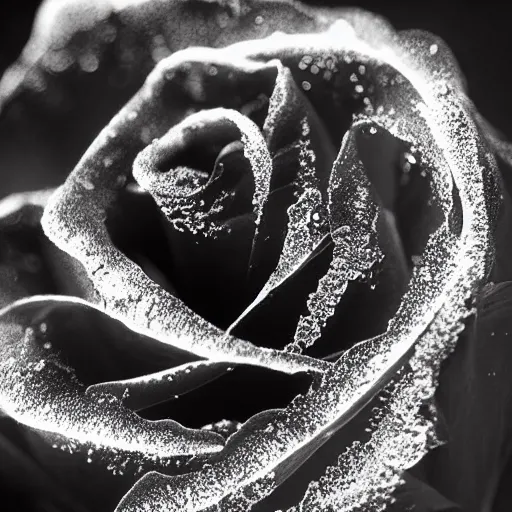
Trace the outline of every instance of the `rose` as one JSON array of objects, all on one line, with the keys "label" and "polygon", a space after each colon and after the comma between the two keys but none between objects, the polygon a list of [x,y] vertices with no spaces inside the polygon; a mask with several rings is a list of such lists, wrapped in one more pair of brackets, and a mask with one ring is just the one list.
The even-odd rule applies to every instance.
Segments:
[{"label": "rose", "polygon": [[[372,438],[360,449],[354,444],[318,491],[310,487],[303,506],[339,507],[354,498],[377,508],[397,484],[396,477],[425,453],[429,421],[415,416],[418,405],[432,396],[439,363],[453,345],[469,312],[463,300],[477,293],[488,278],[490,247],[489,234],[497,194],[489,185],[485,191],[475,162],[481,159],[493,178],[493,158],[487,156],[466,103],[441,42],[405,36],[397,43],[387,27],[356,14],[348,14],[329,31],[310,36],[287,36],[230,47],[225,50],[181,53],[159,64],[144,87],[100,135],[46,209],[44,224],[47,235],[84,266],[100,297],[92,294],[84,278],[75,292],[91,301],[103,300],[102,309],[123,323],[115,323],[80,301],[34,299],[14,305],[5,312],[6,331],[3,403],[9,414],[26,425],[91,446],[100,445],[117,472],[127,470],[141,446],[146,470],[154,455],[175,458],[197,452],[203,457],[220,449],[223,440],[214,433],[185,431],[172,422],[164,430],[138,419],[103,391],[115,394],[129,408],[140,409],[217,376],[233,363],[263,366],[289,373],[306,370],[323,376],[312,391],[292,403],[284,412],[269,412],[249,421],[209,463],[189,461],[182,476],[164,478],[149,473],[122,502],[119,509],[147,506],[154,509],[170,484],[171,494],[164,497],[169,506],[183,507],[188,498],[202,508],[201,493],[229,508],[259,500],[290,476],[291,472],[335,432],[360,403],[380,394],[384,380],[394,392],[390,406],[374,418]],[[153,135],[162,137],[141,151],[135,162],[134,176],[146,187],[174,226],[169,235],[174,246],[180,243],[196,258],[204,257],[206,249],[190,250],[187,233],[175,232],[178,227],[196,231],[204,221],[213,233],[238,226],[237,250],[243,247],[244,233],[252,234],[251,253],[281,233],[273,228],[285,198],[270,203],[273,191],[270,158],[285,184],[293,183],[294,164],[302,163],[288,215],[290,219],[275,272],[253,306],[274,300],[273,310],[283,311],[278,292],[290,284],[303,295],[308,276],[318,282],[318,262],[332,249],[332,262],[322,283],[335,289],[312,296],[307,313],[300,322],[294,351],[273,352],[225,335],[177,301],[170,284],[119,231],[119,203],[148,199],[124,189],[134,156]],[[417,267],[402,307],[387,332],[331,365],[294,353],[303,345],[309,345],[332,312],[344,283],[372,271],[385,253],[384,266],[376,287],[393,300],[386,282],[395,284],[406,278],[392,214],[388,210],[398,189],[380,184],[369,157],[361,166],[365,145],[382,159],[403,155],[403,182],[420,156],[432,169],[433,210],[446,220],[420,211],[413,227],[434,232]],[[366,126],[366,136],[350,129],[331,173],[329,147],[321,144],[321,120],[329,120],[318,99],[322,83],[304,84],[309,100],[301,93],[287,68],[319,75],[320,66],[302,58],[304,46],[322,54],[337,29],[341,32],[335,48],[358,72],[346,76],[356,96],[369,90],[356,128]],[[225,71],[235,73],[237,80],[271,92],[269,111],[263,126],[234,110],[216,109],[195,113],[161,110],[168,89],[207,103]],[[65,317],[71,310],[82,331],[108,325],[110,340],[123,339],[130,349],[114,378],[111,368],[96,374],[80,361],[80,339],[70,351]],[[201,166],[176,170],[181,186],[158,173],[167,164],[197,156],[189,147],[207,141],[206,159],[225,166],[207,181]],[[173,359],[172,380],[126,379],[170,365],[154,356],[147,364],[137,363],[137,342]],[[228,166],[245,169],[254,169],[254,214],[248,207],[247,185]],[[426,242],[402,226],[401,234],[410,255]],[[378,450],[384,463],[392,457],[395,470],[380,475],[370,450]],[[415,128],[391,124],[387,107],[416,122]],[[65,357],[83,384],[94,384],[85,392],[61,367],[60,357]],[[434,54],[438,56],[427,74],[407,52],[408,45],[424,53],[415,58],[425,66]],[[345,427],[325,446],[330,447],[351,443]],[[202,363],[190,362],[193,356],[168,350],[169,343],[210,360]],[[180,65],[199,73],[179,88]],[[19,327],[36,322],[39,329],[25,331],[25,346],[17,346]],[[428,506],[445,506],[448,502],[430,490]],[[462,135],[466,144],[475,141],[476,152],[462,152],[457,143]],[[351,478],[364,476],[365,489],[346,487]],[[415,437],[393,433],[397,426],[417,429]],[[220,325],[235,320],[212,315],[210,307],[204,312]],[[116,445],[128,454],[127,462],[114,459]],[[157,460],[156,469],[173,474],[178,470]],[[486,302],[504,292],[504,286],[483,295]],[[380,202],[377,206],[366,172],[372,176]],[[373,374],[363,376],[351,366],[356,362]],[[425,489],[406,475],[407,489]],[[107,205],[110,209],[109,229],[116,246],[106,236]],[[359,27],[377,27],[371,40]],[[115,433],[113,426],[121,420],[131,426]],[[297,147],[281,153],[288,136]],[[402,72],[392,76],[390,88],[385,80],[392,67]],[[276,454],[286,460],[294,456],[294,464],[276,463]],[[319,462],[318,456],[304,465],[310,472]],[[372,77],[380,88],[371,102]],[[316,177],[312,168],[311,148],[317,155]],[[260,251],[269,255],[277,248],[267,243]],[[396,363],[411,361],[397,376]],[[241,133],[242,145],[233,140],[233,129]],[[209,248],[208,257],[220,247],[217,239]],[[214,210],[214,215],[205,215],[200,202]],[[408,333],[424,329],[426,334],[417,339]],[[237,97],[219,97],[231,107]],[[266,283],[255,277],[255,293]],[[180,495],[186,488],[194,488],[195,496]],[[417,147],[410,149],[387,132]],[[253,481],[255,471],[264,475],[261,482]],[[377,308],[385,323],[389,311]],[[29,411],[24,400],[38,400]],[[183,211],[192,211],[194,220],[186,220]],[[469,500],[463,493],[453,495],[459,501]],[[404,94],[417,110],[404,105]],[[493,271],[497,277],[503,268],[496,263]],[[214,80],[207,81],[214,60]],[[297,442],[305,442],[306,450],[298,450]],[[234,200],[223,196],[235,189]],[[244,220],[237,225],[233,210]],[[255,329],[245,327],[249,338]],[[69,409],[69,395],[76,405]],[[492,146],[499,143],[488,134]],[[99,437],[97,421],[103,421]],[[187,294],[183,285],[176,292]]]}]

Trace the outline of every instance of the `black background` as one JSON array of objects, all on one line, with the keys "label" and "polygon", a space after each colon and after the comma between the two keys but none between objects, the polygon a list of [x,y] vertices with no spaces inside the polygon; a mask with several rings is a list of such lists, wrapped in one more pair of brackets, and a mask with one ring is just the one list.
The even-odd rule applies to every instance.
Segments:
[{"label": "black background", "polygon": [[[357,6],[383,15],[398,29],[414,28],[425,29],[440,36],[445,40],[456,56],[468,82],[470,96],[482,114],[506,135],[508,139],[512,139],[512,92],[511,87],[512,71],[512,28],[506,2],[494,5],[487,2],[458,3],[432,1],[426,2],[365,0],[357,2],[330,1],[316,2],[317,5]],[[36,0],[15,1],[11,0],[3,0],[0,17],[0,72],[14,60],[27,40],[35,11],[40,2]]]}]

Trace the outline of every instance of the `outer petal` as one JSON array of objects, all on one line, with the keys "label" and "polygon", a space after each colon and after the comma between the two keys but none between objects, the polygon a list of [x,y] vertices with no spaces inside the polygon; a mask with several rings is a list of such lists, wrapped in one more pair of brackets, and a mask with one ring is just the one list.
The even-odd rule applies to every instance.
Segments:
[{"label": "outer petal", "polygon": [[187,46],[202,46],[221,47],[241,40],[258,39],[279,30],[309,32],[325,27],[328,11],[314,12],[295,3],[264,0],[224,1],[175,1],[159,0],[139,2],[91,0],[46,0],[38,13],[30,39],[18,60],[5,74],[0,84],[0,135],[3,142],[0,152],[0,164],[3,169],[0,180],[2,193],[59,184],[83,153],[96,134],[139,88],[150,71],[159,60]]},{"label": "outer petal", "polygon": [[[11,417],[53,439],[64,438],[70,447],[86,446],[94,451],[100,450],[125,452],[139,461],[192,455],[203,452],[217,451],[223,444],[222,438],[212,433],[190,431],[171,421],[151,422],[143,420],[120,405],[119,400],[110,395],[99,392],[86,395],[84,382],[105,379],[100,365],[93,369],[86,363],[87,359],[97,357],[107,366],[110,359],[97,353],[90,342],[88,346],[80,342],[75,330],[81,325],[79,332],[83,339],[102,340],[101,328],[106,328],[114,350],[121,333],[124,344],[130,343],[130,335],[121,324],[102,323],[101,314],[86,304],[76,300],[33,298],[8,307],[1,315],[2,339],[1,409]],[[133,352],[117,362],[111,375],[127,374],[136,361],[144,364]],[[151,340],[131,339],[138,351],[145,345],[146,358],[151,352]]]},{"label": "outer petal", "polygon": [[491,510],[501,474],[510,455],[510,437],[512,433],[512,412],[511,407],[512,385],[509,368],[512,330],[512,284],[508,282],[489,286],[479,298],[476,316],[462,337],[458,348],[443,368],[436,397],[446,425],[445,444],[432,452],[420,466],[427,471],[426,476],[429,483],[468,512],[486,510]]},{"label": "outer petal", "polygon": [[0,308],[6,306],[16,299],[45,293],[77,295],[89,299],[93,299],[93,292],[81,264],[54,246],[43,233],[40,221],[44,207],[53,190],[42,190],[44,191],[15,194],[0,201]]}]

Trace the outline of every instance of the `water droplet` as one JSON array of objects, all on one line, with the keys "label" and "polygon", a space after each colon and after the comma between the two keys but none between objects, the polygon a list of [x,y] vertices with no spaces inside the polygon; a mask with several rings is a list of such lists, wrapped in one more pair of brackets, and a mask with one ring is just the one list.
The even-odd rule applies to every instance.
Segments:
[{"label": "water droplet", "polygon": [[94,72],[98,69],[99,65],[99,60],[95,55],[91,54],[86,54],[88,55],[81,56],[78,61],[81,68],[84,72],[90,73]]},{"label": "water droplet", "polygon": [[43,369],[45,365],[45,361],[42,359],[34,366],[34,370],[38,372],[39,372]]},{"label": "water droplet", "polygon": [[312,74],[318,74],[320,69],[319,68],[316,64],[312,65],[310,70]]},{"label": "water droplet", "polygon": [[110,43],[114,41],[116,39],[117,35],[117,31],[116,27],[110,24],[106,24],[103,28],[102,35],[103,41]]},{"label": "water droplet", "polygon": [[162,34],[158,34],[153,37],[153,42],[155,46],[161,46],[166,44],[166,42],[164,37]]},{"label": "water droplet", "polygon": [[307,81],[303,81],[302,83],[302,87],[305,91],[309,91],[311,88],[311,83]]},{"label": "water droplet", "polygon": [[357,82],[359,80],[357,75],[354,73],[353,72],[350,76],[350,81],[353,82]]},{"label": "water droplet", "polygon": [[43,334],[47,332],[47,324],[44,322],[40,324],[39,328],[41,333],[43,333]]},{"label": "water droplet", "polygon": [[360,65],[358,68],[360,74],[363,75],[364,75],[366,71],[366,67],[364,65]]},{"label": "water droplet", "polygon": [[127,176],[123,175],[119,175],[116,180],[116,186],[119,188],[121,188],[126,184],[127,180]]},{"label": "water droplet", "polygon": [[361,85],[359,84],[355,86],[355,89],[356,93],[363,93],[364,91],[364,87]]},{"label": "water droplet", "polygon": [[47,343],[44,343],[43,347],[45,347],[43,348],[47,350],[51,349],[52,345],[50,342],[46,342]]},{"label": "water droplet", "polygon": [[431,55],[435,55],[438,51],[438,45],[436,44],[431,44],[429,50]]},{"label": "water droplet", "polygon": [[151,135],[151,131],[149,127],[143,127],[140,133],[140,137],[142,142],[146,144],[148,144],[150,143],[152,138]]},{"label": "water droplet", "polygon": [[229,15],[225,12],[221,12],[217,17],[217,22],[220,28],[225,28],[228,26],[229,20]]},{"label": "water droplet", "polygon": [[62,51],[51,52],[45,57],[44,63],[55,73],[59,73],[64,71],[72,65],[74,61],[72,55],[63,49]]},{"label": "water droplet", "polygon": [[216,76],[218,74],[218,70],[216,66],[212,65],[211,65],[208,70],[208,74],[211,76]]},{"label": "water droplet", "polygon": [[443,95],[443,96],[447,95],[450,91],[450,90],[447,84],[443,82],[438,84],[438,88],[439,94]]},{"label": "water droplet", "polygon": [[413,164],[414,166],[417,162],[416,158],[410,153],[406,152],[401,155],[401,168],[403,172],[408,173],[409,173],[412,167]]},{"label": "water droplet", "polygon": [[412,165],[416,164],[417,162],[416,158],[411,154],[409,153],[405,153],[405,157],[408,162]]},{"label": "water droplet", "polygon": [[422,264],[423,259],[421,255],[412,255],[411,258],[413,265],[417,266]]},{"label": "water droplet", "polygon": [[153,61],[158,62],[167,57],[171,54],[171,52],[167,46],[159,46],[155,48],[154,48],[151,53]]},{"label": "water droplet", "polygon": [[302,135],[303,137],[307,137],[310,133],[310,127],[309,123],[305,120],[304,120],[301,127],[302,129]]},{"label": "water droplet", "polygon": [[262,25],[264,21],[264,19],[261,15],[257,15],[254,22],[256,25]]},{"label": "water droplet", "polygon": [[84,189],[91,191],[95,189],[95,187],[93,183],[87,178],[84,178],[80,180],[80,182]]},{"label": "water droplet", "polygon": [[371,126],[369,130],[369,132],[371,135],[375,135],[377,132],[377,128],[375,126]]}]

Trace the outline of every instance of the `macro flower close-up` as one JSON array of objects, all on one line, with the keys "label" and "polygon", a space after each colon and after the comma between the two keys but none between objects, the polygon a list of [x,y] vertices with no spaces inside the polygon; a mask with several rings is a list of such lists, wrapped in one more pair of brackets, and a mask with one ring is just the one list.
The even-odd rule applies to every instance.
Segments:
[{"label": "macro flower close-up", "polygon": [[497,118],[472,86],[476,72],[440,36],[397,15],[390,8],[389,19],[364,5],[312,6],[289,0],[45,0],[26,17],[28,41],[22,40],[11,13],[12,34],[24,48],[0,55],[0,344],[0,509],[33,512],[232,512],[408,511],[423,512],[505,512],[512,506],[512,374],[508,368],[512,357],[512,147],[507,140],[507,106]]}]

